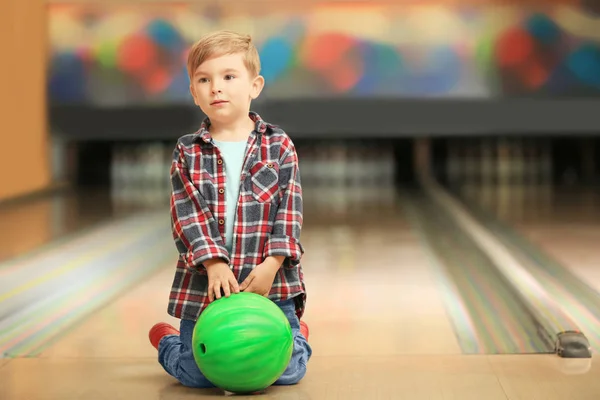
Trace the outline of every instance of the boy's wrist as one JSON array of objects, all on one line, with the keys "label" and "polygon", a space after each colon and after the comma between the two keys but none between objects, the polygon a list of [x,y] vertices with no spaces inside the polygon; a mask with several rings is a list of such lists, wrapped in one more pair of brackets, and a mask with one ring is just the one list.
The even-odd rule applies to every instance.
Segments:
[{"label": "boy's wrist", "polygon": [[268,266],[273,268],[274,270],[278,270],[281,266],[285,258],[284,256],[267,256],[263,263],[268,265]]},{"label": "boy's wrist", "polygon": [[221,258],[215,258],[204,261],[203,263],[206,268],[208,268],[212,266],[217,264],[224,263],[226,264],[225,260]]}]

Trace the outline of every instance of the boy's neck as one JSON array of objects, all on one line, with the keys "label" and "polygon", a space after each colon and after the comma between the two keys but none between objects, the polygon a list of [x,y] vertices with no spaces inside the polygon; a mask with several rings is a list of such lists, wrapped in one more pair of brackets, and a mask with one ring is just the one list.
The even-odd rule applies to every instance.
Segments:
[{"label": "boy's neck", "polygon": [[230,123],[211,122],[209,129],[212,138],[219,141],[239,141],[246,140],[255,127],[255,122],[249,117],[237,120]]}]

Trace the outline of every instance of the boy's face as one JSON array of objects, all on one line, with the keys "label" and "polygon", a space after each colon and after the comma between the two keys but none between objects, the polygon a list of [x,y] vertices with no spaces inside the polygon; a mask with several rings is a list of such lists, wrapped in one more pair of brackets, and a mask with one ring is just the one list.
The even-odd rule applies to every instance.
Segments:
[{"label": "boy's face", "polygon": [[232,122],[239,118],[247,118],[251,101],[258,97],[264,85],[264,79],[260,76],[252,77],[244,63],[241,53],[220,56],[206,60],[197,69],[191,79],[190,90],[195,102],[210,119],[222,123]]}]

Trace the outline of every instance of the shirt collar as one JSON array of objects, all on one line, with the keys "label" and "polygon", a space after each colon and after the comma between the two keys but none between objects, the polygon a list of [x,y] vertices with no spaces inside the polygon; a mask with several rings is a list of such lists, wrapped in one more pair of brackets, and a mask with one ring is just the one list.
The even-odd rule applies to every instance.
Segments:
[{"label": "shirt collar", "polygon": [[[210,143],[212,138],[209,129],[210,125],[210,121],[208,117],[205,117],[201,125],[199,130],[195,133],[195,138],[200,138],[206,143]],[[268,124],[255,112],[249,111],[249,117],[254,121],[255,125],[254,132],[264,134],[268,128]]]}]

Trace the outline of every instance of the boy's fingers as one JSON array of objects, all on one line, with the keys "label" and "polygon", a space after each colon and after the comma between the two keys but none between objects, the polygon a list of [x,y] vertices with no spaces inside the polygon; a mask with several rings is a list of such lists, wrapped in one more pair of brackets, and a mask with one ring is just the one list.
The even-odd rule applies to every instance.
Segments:
[{"label": "boy's fingers", "polygon": [[231,288],[234,293],[238,293],[240,292],[240,288],[238,283],[237,280],[236,281],[234,277],[231,277],[230,280],[230,284]]},{"label": "boy's fingers", "polygon": [[245,291],[250,287],[253,280],[254,280],[254,276],[253,275],[249,275],[240,287],[240,290]]},{"label": "boy's fingers", "polygon": [[230,285],[228,284],[223,284],[223,290],[225,297],[229,297],[231,293],[230,292]]},{"label": "boy's fingers", "polygon": [[220,299],[221,297],[221,282],[217,280],[214,285],[213,287],[213,291],[215,296],[215,299]]},{"label": "boy's fingers", "polygon": [[214,299],[213,290],[213,286],[211,283],[209,286],[208,294],[209,302],[212,302]]}]

